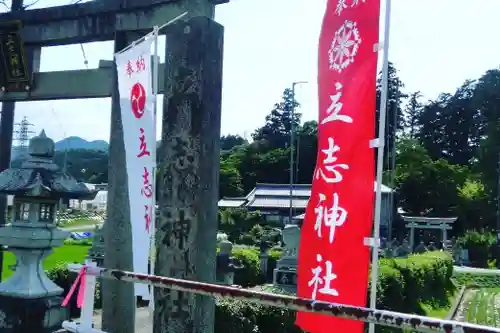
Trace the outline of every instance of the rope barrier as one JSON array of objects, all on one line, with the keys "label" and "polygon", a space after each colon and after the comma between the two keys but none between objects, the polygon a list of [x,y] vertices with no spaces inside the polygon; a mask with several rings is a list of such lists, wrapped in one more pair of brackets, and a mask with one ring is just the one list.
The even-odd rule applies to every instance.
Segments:
[{"label": "rope barrier", "polygon": [[[156,287],[194,293],[212,297],[216,296],[231,299],[237,299],[269,306],[298,311],[303,311],[335,316],[342,318],[355,320],[390,327],[411,329],[420,332],[440,332],[489,333],[500,332],[500,328],[490,327],[468,323],[446,320],[396,312],[359,307],[333,303],[328,303],[290,296],[267,293],[220,285],[142,274],[119,270],[95,267],[86,267],[86,274],[100,278],[135,283],[147,284]],[[71,271],[80,272],[83,266],[76,264],[71,264],[67,266]]]}]

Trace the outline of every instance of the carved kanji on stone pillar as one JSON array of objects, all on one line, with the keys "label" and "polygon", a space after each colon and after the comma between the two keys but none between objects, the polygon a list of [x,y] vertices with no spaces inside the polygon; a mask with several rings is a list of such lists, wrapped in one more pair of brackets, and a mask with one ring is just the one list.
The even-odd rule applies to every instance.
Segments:
[{"label": "carved kanji on stone pillar", "polygon": [[[167,30],[166,71],[165,99],[163,108],[162,142],[159,152],[160,159],[159,216],[157,223],[157,253],[156,275],[214,283],[216,270],[217,209],[220,138],[223,27],[207,17],[196,17],[184,22],[179,22]],[[214,300],[208,297],[162,289],[155,291],[154,333],[211,333],[214,329]]]}]

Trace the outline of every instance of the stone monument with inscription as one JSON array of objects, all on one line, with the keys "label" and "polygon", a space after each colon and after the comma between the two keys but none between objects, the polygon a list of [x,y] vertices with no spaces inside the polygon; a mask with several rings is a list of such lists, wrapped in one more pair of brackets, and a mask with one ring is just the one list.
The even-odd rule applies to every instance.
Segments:
[{"label": "stone monument with inscription", "polygon": [[8,247],[8,251],[13,252],[16,257],[16,265],[12,276],[0,284],[0,333],[34,332],[39,333],[57,331],[66,315],[66,311],[61,306],[63,290],[50,280],[42,268],[43,260],[52,252],[52,248],[61,246],[70,233],[56,227],[55,222],[56,205],[61,198],[92,200],[98,192],[90,190],[82,183],[60,170],[53,162],[55,143],[43,133],[31,139],[29,146],[29,159],[19,168],[7,169],[0,173],[0,193],[14,196],[14,212],[11,224],[0,227],[0,244]]},{"label": "stone monument with inscription", "polygon": [[259,243],[259,247],[260,251],[259,250],[260,268],[260,273],[266,281],[267,282],[268,271],[269,261],[269,252],[271,247],[271,243],[268,239],[268,237],[263,236]]},{"label": "stone monument with inscription", "polygon": [[241,262],[232,256],[233,244],[226,239],[219,242],[219,253],[217,254],[216,275],[216,282],[220,284],[229,285],[234,285],[234,280],[235,272],[243,268],[244,267]]},{"label": "stone monument with inscription", "polygon": [[[156,222],[156,275],[213,283],[216,281],[216,239],[218,223],[218,181],[220,157],[220,141],[222,80],[223,27],[212,19],[215,6],[207,1],[197,0],[198,5],[191,7],[197,16],[170,26],[166,33],[166,58],[165,77],[170,79],[165,82],[165,95],[163,107],[162,140],[158,153],[159,160],[159,217]],[[214,298],[159,288],[155,292],[155,312],[153,333],[214,333],[215,302]]]},{"label": "stone monument with inscription", "polygon": [[297,284],[297,271],[298,253],[300,241],[300,228],[296,225],[286,225],[282,232],[283,241],[285,246],[285,249],[277,263],[277,267],[274,269],[273,280],[274,285],[284,290],[291,292],[296,292]]},{"label": "stone monument with inscription", "polygon": [[105,251],[104,246],[104,238],[103,231],[104,225],[100,226],[96,225],[94,229],[94,233],[92,239],[92,245],[88,251],[88,258],[96,262],[98,267],[103,267]]}]

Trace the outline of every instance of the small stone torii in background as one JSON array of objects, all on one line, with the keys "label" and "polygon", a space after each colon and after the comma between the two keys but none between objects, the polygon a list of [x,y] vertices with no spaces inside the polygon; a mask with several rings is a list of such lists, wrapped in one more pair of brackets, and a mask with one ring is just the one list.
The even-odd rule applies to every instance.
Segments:
[{"label": "small stone torii in background", "polygon": [[[0,77],[0,100],[3,104],[0,128],[0,171],[9,167],[15,102],[45,100],[112,97],[109,159],[108,217],[105,229],[105,267],[132,271],[132,255],[127,176],[124,169],[125,154],[115,66],[95,69],[39,73],[41,47],[113,40],[115,51],[119,51],[144,34],[187,11],[188,17],[159,32],[167,37],[166,65],[160,66],[159,93],[164,93],[162,133],[162,144],[158,154],[161,184],[158,197],[159,215],[156,224],[157,257],[155,274],[213,283],[215,279],[219,153],[222,77],[223,27],[214,21],[215,6],[230,0],[102,0],[70,5],[23,11],[23,0],[13,0],[12,12],[0,14],[0,34],[12,33],[12,23],[18,21],[23,24],[18,30],[25,47],[24,61],[18,73],[31,75],[29,80]],[[212,298],[162,289],[155,292],[154,333],[167,332],[176,333],[213,332],[215,305]],[[133,333],[135,329],[135,301],[133,284],[103,281],[103,330],[110,333]],[[0,201],[0,211],[5,209],[5,198]],[[4,214],[0,214],[0,224],[5,223]],[[21,46],[14,52],[24,53]]]}]

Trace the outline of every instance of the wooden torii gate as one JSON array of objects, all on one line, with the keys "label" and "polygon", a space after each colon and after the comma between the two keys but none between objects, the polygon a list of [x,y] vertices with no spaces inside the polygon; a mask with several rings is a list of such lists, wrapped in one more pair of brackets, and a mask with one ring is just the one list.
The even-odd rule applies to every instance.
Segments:
[{"label": "wooden torii gate", "polygon": [[[0,23],[22,22],[20,34],[26,48],[29,70],[34,72],[32,86],[25,92],[0,91],[0,101],[4,103],[0,144],[0,172],[9,165],[15,102],[26,101],[112,97],[111,119],[108,212],[105,230],[106,266],[124,270],[132,270],[132,255],[127,176],[124,168],[125,154],[115,66],[104,66],[97,69],[39,73],[41,47],[100,41],[114,40],[115,52],[122,49],[146,33],[187,11],[188,18],[161,31],[167,37],[166,60],[167,66],[161,65],[159,91],[164,94],[162,130],[163,134],[159,157],[160,177],[165,180],[160,188],[159,207],[159,218],[157,222],[157,275],[207,282],[215,282],[218,180],[222,76],[223,27],[214,21],[215,6],[230,0],[101,0],[78,4],[24,11],[20,5],[17,11],[0,14]],[[191,332],[214,332],[214,303],[211,298],[162,289],[156,291],[154,332],[186,333]],[[105,283],[103,290],[103,329],[113,333],[133,333],[135,325],[135,301],[133,284]],[[6,222],[0,213],[0,223]]]}]

